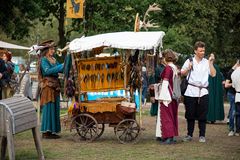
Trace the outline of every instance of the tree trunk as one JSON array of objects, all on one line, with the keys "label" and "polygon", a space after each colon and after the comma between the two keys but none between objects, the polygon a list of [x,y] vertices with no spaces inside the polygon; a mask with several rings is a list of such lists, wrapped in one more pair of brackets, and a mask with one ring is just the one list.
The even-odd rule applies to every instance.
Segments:
[{"label": "tree trunk", "polygon": [[58,45],[62,48],[66,45],[65,30],[64,25],[65,15],[65,11],[64,6],[65,0],[60,0],[60,14],[58,18],[59,25],[58,27],[59,41]]}]

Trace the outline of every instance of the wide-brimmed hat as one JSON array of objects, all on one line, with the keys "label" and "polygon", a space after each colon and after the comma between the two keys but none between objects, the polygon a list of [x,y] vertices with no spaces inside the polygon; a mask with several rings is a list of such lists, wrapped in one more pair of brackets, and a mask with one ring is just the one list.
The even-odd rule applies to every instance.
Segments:
[{"label": "wide-brimmed hat", "polygon": [[45,40],[47,41],[44,41],[38,45],[41,46],[46,46],[44,48],[56,47],[56,45],[54,41],[52,40]]}]

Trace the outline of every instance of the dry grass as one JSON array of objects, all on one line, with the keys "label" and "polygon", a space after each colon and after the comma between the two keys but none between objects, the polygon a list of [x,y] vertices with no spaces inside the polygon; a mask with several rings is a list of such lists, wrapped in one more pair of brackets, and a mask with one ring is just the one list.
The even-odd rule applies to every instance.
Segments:
[{"label": "dry grass", "polygon": [[[126,160],[124,159],[133,160],[159,160],[164,159],[190,160],[197,159],[195,160],[208,159],[213,160],[240,159],[240,137],[228,137],[228,128],[226,123],[211,124],[207,125],[207,132],[206,134],[207,142],[204,144],[198,142],[198,128],[196,124],[195,128],[195,132],[193,141],[189,143],[182,143],[181,139],[186,133],[186,124],[184,118],[184,111],[183,106],[179,106],[179,132],[178,143],[174,145],[162,145],[155,141],[155,118],[148,116],[148,109],[145,109],[143,115],[143,127],[145,128],[138,143],[134,145],[120,144],[115,136],[112,128],[107,127],[103,135],[97,140],[91,143],[81,142],[75,142],[72,140],[71,133],[67,130],[63,130],[61,134],[62,138],[57,140],[42,140],[42,144],[45,156],[47,160],[79,160],[83,159],[114,160]],[[31,134],[31,132],[27,132],[21,133],[15,136],[15,140],[16,160],[30,160],[37,159],[37,155]],[[225,110],[228,110],[228,105]]]}]

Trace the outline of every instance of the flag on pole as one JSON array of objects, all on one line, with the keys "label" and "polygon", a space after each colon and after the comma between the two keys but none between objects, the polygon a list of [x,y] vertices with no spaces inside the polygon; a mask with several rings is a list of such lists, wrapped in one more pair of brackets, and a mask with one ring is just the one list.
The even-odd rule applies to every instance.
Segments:
[{"label": "flag on pole", "polygon": [[82,14],[84,13],[83,10],[84,0],[67,0],[67,13],[66,17],[69,18],[83,18],[84,15]]}]

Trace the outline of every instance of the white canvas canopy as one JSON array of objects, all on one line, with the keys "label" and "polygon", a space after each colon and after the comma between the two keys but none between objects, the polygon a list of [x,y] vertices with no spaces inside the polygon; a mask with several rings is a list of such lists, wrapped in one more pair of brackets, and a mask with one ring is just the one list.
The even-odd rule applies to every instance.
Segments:
[{"label": "white canvas canopy", "polygon": [[155,32],[120,32],[101,34],[93,36],[77,38],[70,42],[69,47],[70,52],[74,53],[84,51],[103,46],[115,48],[126,49],[133,49],[146,50],[157,49],[157,47],[162,47],[162,40],[165,34],[163,31],[159,31]]},{"label": "white canvas canopy", "polygon": [[16,49],[29,50],[30,48],[31,47],[26,47],[22,46],[9,43],[1,41],[0,42],[0,48],[12,49]]}]

